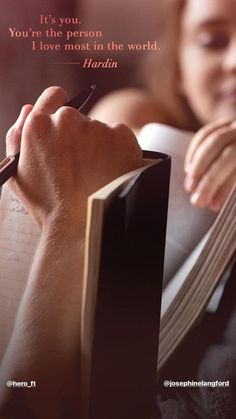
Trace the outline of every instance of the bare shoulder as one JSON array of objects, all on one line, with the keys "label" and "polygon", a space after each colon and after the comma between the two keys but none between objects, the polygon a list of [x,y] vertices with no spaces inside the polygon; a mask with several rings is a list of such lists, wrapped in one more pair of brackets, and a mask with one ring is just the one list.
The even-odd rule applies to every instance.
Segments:
[{"label": "bare shoulder", "polygon": [[114,123],[118,122],[123,123],[135,130],[137,130],[147,123],[152,122],[161,122],[165,123],[164,118],[157,104],[150,94],[143,89],[133,88],[128,88],[115,91],[108,94],[97,103],[90,112],[90,116],[106,123]]}]

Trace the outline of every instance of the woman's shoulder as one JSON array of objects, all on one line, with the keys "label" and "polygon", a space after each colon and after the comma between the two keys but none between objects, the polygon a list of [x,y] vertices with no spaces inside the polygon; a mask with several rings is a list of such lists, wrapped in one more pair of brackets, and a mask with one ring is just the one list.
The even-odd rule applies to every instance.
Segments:
[{"label": "woman's shoulder", "polygon": [[122,89],[109,93],[97,102],[97,103],[90,112],[90,116],[106,123],[112,123],[119,122],[127,125],[136,130],[140,129],[144,124],[151,122],[158,122],[167,123],[166,119],[160,109],[154,98],[146,90],[139,88],[125,88],[127,89]]}]

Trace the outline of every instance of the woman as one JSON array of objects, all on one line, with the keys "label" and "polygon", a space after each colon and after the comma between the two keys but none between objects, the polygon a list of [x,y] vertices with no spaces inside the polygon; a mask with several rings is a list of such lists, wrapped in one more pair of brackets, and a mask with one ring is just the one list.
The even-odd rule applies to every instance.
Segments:
[{"label": "woman", "polygon": [[132,89],[124,90],[108,95],[92,110],[92,116],[107,122],[121,121],[137,130],[146,123],[155,121],[178,127],[182,129],[197,132],[190,145],[186,158],[186,173],[185,188],[191,195],[191,202],[198,207],[206,206],[214,211],[219,211],[226,199],[236,180],[236,29],[235,0],[227,0],[223,2],[219,0],[167,0],[164,5],[166,9],[166,32],[154,67],[155,71],[149,79],[149,89],[153,92]]},{"label": "woman", "polygon": [[[206,207],[215,212],[220,210],[236,181],[236,0],[164,0],[166,31],[160,43],[161,51],[157,56],[152,70],[148,69],[148,90],[128,89],[110,94],[96,105],[92,112],[93,116],[106,122],[124,122],[137,132],[145,123],[156,121],[185,130],[194,132],[185,159],[185,169],[186,175],[184,186],[190,196],[191,203],[198,207]],[[165,390],[161,387],[162,400],[159,404],[162,418],[169,419],[211,418],[232,419],[236,417],[236,405],[234,400],[236,372],[235,368],[236,362],[235,350],[236,344],[235,332],[236,318],[235,297],[235,281],[236,269],[234,268],[217,312],[213,315],[206,314],[204,320],[194,331],[163,373],[163,379],[190,380],[230,380],[230,388],[176,388]]]}]

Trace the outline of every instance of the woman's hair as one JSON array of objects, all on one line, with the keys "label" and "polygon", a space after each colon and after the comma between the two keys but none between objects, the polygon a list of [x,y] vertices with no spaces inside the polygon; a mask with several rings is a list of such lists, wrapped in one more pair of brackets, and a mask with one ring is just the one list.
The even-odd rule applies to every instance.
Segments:
[{"label": "woman's hair", "polygon": [[185,98],[181,93],[178,87],[179,70],[178,59],[178,45],[180,33],[180,20],[182,12],[187,0],[163,0],[163,4],[161,12],[163,12],[162,31],[160,38],[160,51],[157,52],[154,59],[150,57],[145,66],[144,70],[145,84],[152,93],[162,113],[167,117],[168,123],[178,128],[186,130],[199,130],[200,124],[192,112]]}]

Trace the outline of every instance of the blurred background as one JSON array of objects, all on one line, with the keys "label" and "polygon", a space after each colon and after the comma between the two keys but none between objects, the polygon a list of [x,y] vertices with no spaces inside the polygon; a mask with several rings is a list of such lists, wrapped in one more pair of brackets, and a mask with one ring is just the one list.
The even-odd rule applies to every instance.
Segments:
[{"label": "blurred background", "polygon": [[[0,93],[0,157],[5,156],[5,136],[8,129],[15,120],[23,104],[28,103],[34,103],[41,92],[50,85],[61,85],[67,90],[70,96],[74,96],[83,88],[95,83],[97,86],[96,93],[88,106],[91,107],[95,101],[108,92],[115,89],[128,86],[142,86],[141,68],[143,60],[147,59],[148,52],[138,53],[125,51],[119,52],[96,51],[76,52],[33,52],[31,48],[31,41],[26,38],[11,38],[8,27],[26,30],[30,27],[41,30],[42,26],[39,21],[40,15],[52,15],[58,17],[79,17],[83,24],[78,27],[67,25],[67,29],[80,30],[99,30],[103,32],[103,38],[96,41],[105,43],[113,40],[120,43],[133,42],[157,41],[160,28],[159,15],[159,0],[43,0],[39,2],[28,0],[0,0]],[[83,69],[80,65],[66,64],[57,64],[61,62],[71,62],[82,61],[83,55],[96,60],[103,59],[108,56],[113,59],[119,61],[119,67],[115,69]],[[74,42],[85,42],[84,40],[77,38]]]}]

